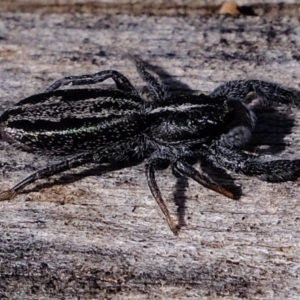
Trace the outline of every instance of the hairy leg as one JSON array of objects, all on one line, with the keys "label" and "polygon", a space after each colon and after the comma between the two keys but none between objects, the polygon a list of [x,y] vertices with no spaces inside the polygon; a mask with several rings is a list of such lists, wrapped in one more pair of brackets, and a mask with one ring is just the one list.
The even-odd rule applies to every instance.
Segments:
[{"label": "hairy leg", "polygon": [[14,197],[17,193],[28,185],[40,179],[47,178],[54,175],[91,162],[98,163],[109,163],[113,164],[124,163],[128,162],[132,157],[132,150],[130,146],[133,145],[134,141],[133,142],[123,143],[118,144],[114,143],[101,149],[97,149],[96,153],[86,153],[74,154],[73,156],[67,157],[63,160],[59,162],[52,164],[41,169],[30,175],[16,185],[12,188],[8,190],[4,191],[0,193],[0,201],[8,200]]},{"label": "hairy leg", "polygon": [[257,177],[262,180],[272,182],[282,182],[291,180],[295,180],[300,177],[300,159],[292,160],[265,160],[256,155],[247,153],[237,148],[229,147],[220,140],[217,140],[212,146],[207,149],[208,150],[206,158],[214,164],[222,168],[246,175]]},{"label": "hairy leg", "polygon": [[145,169],[147,181],[152,194],[159,206],[165,217],[171,231],[176,235],[177,235],[180,228],[175,223],[171,216],[169,211],[162,197],[155,178],[155,170],[160,169],[166,168],[170,163],[172,167],[174,172],[181,175],[186,177],[191,178],[197,182],[205,187],[217,192],[229,198],[234,199],[236,198],[234,194],[224,188],[212,180],[208,175],[201,171],[196,170],[195,168],[182,160],[178,160],[174,157],[169,157],[165,153],[155,152],[148,160],[145,165]]},{"label": "hairy leg", "polygon": [[87,163],[92,162],[92,156],[89,154],[77,154],[62,161],[48,166],[42,169],[41,169],[27,177],[12,188],[8,190],[4,191],[0,193],[0,201],[12,199],[18,192],[28,185],[40,179],[47,178],[53,175],[60,173]]},{"label": "hairy leg", "polygon": [[136,68],[140,76],[147,84],[147,90],[150,94],[154,100],[159,102],[164,101],[168,98],[168,93],[165,86],[161,83],[159,79],[156,78],[148,72],[147,73],[146,68],[143,62],[138,57],[134,56],[130,56],[131,60],[135,63]]},{"label": "hairy leg", "polygon": [[184,176],[192,179],[203,186],[209,189],[219,193],[227,197],[232,199],[236,199],[236,196],[231,192],[227,190],[215,182],[205,173],[201,170],[199,171],[194,168],[194,167],[183,161],[179,160],[172,164],[172,166],[176,172]]},{"label": "hairy leg", "polygon": [[134,95],[138,95],[138,93],[127,78],[123,75],[117,71],[113,70],[105,70],[100,72],[93,74],[66,77],[55,82],[49,87],[45,91],[45,93],[50,92],[56,90],[61,87],[71,84],[73,86],[93,84],[99,83],[104,81],[108,79],[113,79],[118,89],[123,91],[128,92]]},{"label": "hairy leg", "polygon": [[160,208],[164,215],[171,231],[176,235],[178,234],[179,228],[175,223],[171,216],[169,211],[162,197],[155,178],[155,171],[153,162],[149,162],[145,164],[145,171],[148,184],[152,194]]},{"label": "hairy leg", "polygon": [[253,92],[259,97],[262,104],[268,106],[276,106],[279,104],[291,105],[293,106],[300,107],[300,91],[292,88],[284,87],[275,83],[257,80],[241,80],[237,81],[230,81],[216,88],[209,96],[226,96],[230,99],[240,99],[244,101],[249,93]]},{"label": "hairy leg", "polygon": [[[294,180],[300,177],[300,160],[264,160],[253,154],[246,153],[238,149],[236,144],[228,141],[232,140],[232,136],[238,135],[239,139],[242,140],[243,133],[238,133],[238,127],[234,127],[228,134],[224,135],[209,148],[208,158],[214,164],[223,168],[231,170],[235,172],[257,177],[263,180],[275,182]],[[281,104],[300,107],[300,91],[290,88],[284,87],[274,83],[256,80],[247,80],[245,81],[231,81],[219,87],[212,92],[210,96],[226,96],[230,99],[240,99],[243,103],[249,93],[254,92],[259,98],[263,105],[274,106]]]}]

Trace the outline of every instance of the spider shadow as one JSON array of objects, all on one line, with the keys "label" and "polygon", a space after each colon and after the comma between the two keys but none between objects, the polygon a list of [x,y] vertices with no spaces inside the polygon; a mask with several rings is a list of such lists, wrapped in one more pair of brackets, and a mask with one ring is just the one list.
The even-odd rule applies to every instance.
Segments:
[{"label": "spider shadow", "polygon": [[173,75],[172,75],[163,68],[158,66],[155,66],[145,61],[141,60],[145,66],[146,69],[152,73],[156,74],[162,82],[167,88],[171,93],[174,92],[183,92],[192,93],[193,91],[188,84],[184,83],[179,80],[175,79]]},{"label": "spider shadow", "polygon": [[176,180],[175,189],[173,193],[173,199],[177,209],[177,213],[178,227],[180,228],[186,225],[185,218],[185,214],[186,206],[185,208],[186,198],[186,191],[189,185],[188,184],[188,179],[184,177],[177,177]]},{"label": "spider shadow", "polygon": [[[240,199],[242,192],[241,187],[234,183],[234,178],[227,174],[225,170],[213,166],[208,162],[204,161],[200,163],[201,167],[201,170],[206,174],[214,181],[227,190],[231,192],[234,196],[234,200]],[[175,186],[175,190],[173,193],[174,201],[177,208],[177,214],[178,224],[179,228],[186,225],[185,220],[185,211],[186,207],[185,205],[187,197],[186,196],[186,191],[188,187],[188,179],[185,177],[181,177],[177,175],[176,178],[177,178]],[[199,193],[201,193],[201,189],[205,189],[205,187],[199,185],[200,189],[199,188]],[[211,193],[217,194],[216,192],[212,191]]]},{"label": "spider shadow", "polygon": [[279,154],[285,150],[287,146],[285,139],[286,136],[292,133],[292,129],[295,125],[295,120],[290,114],[288,108],[284,111],[279,110],[274,108],[267,107],[263,107],[259,105],[254,107],[254,111],[257,117],[256,125],[250,140],[246,147],[246,150],[262,155],[274,155]]}]

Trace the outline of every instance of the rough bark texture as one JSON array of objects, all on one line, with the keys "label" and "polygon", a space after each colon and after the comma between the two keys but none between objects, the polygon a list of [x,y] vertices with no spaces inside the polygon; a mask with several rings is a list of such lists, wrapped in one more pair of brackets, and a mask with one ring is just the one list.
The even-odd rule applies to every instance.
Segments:
[{"label": "rough bark texture", "polygon": [[[240,186],[243,194],[239,201],[231,201],[194,183],[175,179],[168,169],[158,174],[159,185],[173,215],[186,223],[178,237],[173,236],[161,215],[147,186],[142,165],[107,173],[92,169],[90,176],[84,176],[93,166],[76,170],[36,183],[12,200],[0,202],[0,299],[276,299],[299,299],[300,289],[300,224],[299,185],[294,182],[273,184],[234,174],[215,174],[219,181]],[[105,14],[98,10],[93,14],[59,14],[32,10],[24,13],[2,6],[4,12],[0,13],[0,90],[1,112],[23,98],[42,91],[55,80],[64,76],[96,72],[105,69],[116,69],[128,76],[135,86],[141,85],[134,67],[126,57],[126,52],[134,53],[164,71],[164,82],[175,87],[188,88],[208,93],[220,84],[233,79],[258,79],[272,81],[299,89],[300,69],[300,24],[298,7],[291,2],[289,7],[276,6],[266,14],[234,17],[211,15],[164,16],[150,15]],[[285,157],[296,157],[300,150],[299,121],[300,114],[296,109],[280,107],[277,113],[269,109],[260,109],[258,127],[248,148],[254,152]],[[30,173],[53,160],[36,157],[17,150],[5,143],[0,144],[0,190],[7,189]]]}]

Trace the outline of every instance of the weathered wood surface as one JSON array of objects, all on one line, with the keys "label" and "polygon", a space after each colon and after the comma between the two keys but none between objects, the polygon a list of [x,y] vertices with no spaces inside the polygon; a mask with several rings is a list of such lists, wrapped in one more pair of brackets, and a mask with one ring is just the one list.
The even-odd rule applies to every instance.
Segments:
[{"label": "weathered wood surface", "polygon": [[[231,201],[194,183],[176,180],[168,169],[158,174],[159,183],[164,197],[176,218],[176,202],[186,207],[177,216],[186,223],[178,237],[173,236],[162,217],[147,186],[142,165],[135,167],[104,173],[93,171],[91,176],[79,176],[88,168],[76,170],[35,184],[13,200],[0,202],[0,299],[280,299],[300,299],[300,220],[299,185],[292,182],[277,184],[266,183],[253,178],[231,174],[231,179],[215,173],[221,182],[240,185],[243,195],[239,201]],[[64,76],[95,72],[105,69],[116,69],[128,76],[137,87],[142,84],[132,64],[124,57],[127,52],[134,53],[165,71],[164,82],[208,93],[223,82],[235,79],[259,79],[278,82],[299,89],[300,73],[300,22],[294,10],[289,14],[286,9],[284,15],[226,17],[217,15],[207,16],[170,17],[91,14],[64,14],[1,12],[0,17],[0,90],[1,112],[24,97],[43,91],[53,81]],[[259,124],[250,146],[255,152],[293,158],[300,152],[299,112],[292,108],[281,108],[276,115],[269,110],[259,111]],[[0,190],[6,189],[51,160],[32,156],[1,142],[0,155]]]}]

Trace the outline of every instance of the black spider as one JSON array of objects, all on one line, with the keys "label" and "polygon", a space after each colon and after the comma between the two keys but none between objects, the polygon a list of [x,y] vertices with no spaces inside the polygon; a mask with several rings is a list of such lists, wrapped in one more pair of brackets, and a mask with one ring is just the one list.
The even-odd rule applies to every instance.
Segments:
[{"label": "black spider", "polygon": [[[140,91],[136,90],[125,76],[114,70],[108,70],[89,75],[67,77],[54,83],[43,93],[22,100],[0,117],[0,129],[2,139],[15,144],[23,150],[64,157],[61,161],[46,167],[29,176],[12,188],[0,194],[0,200],[10,199],[19,191],[30,183],[87,163],[107,164],[119,167],[123,162],[139,163],[145,160],[145,171],[150,190],[165,216],[172,233],[177,234],[179,228],[173,221],[163,200],[155,179],[155,170],[171,167],[175,174],[191,178],[205,187],[231,198],[236,198],[235,194],[215,182],[202,170],[197,170],[191,165],[197,162],[207,161],[220,168],[260,178],[269,181],[284,181],[296,179],[300,176],[300,160],[266,160],[244,151],[243,147],[249,140],[255,125],[256,117],[246,101],[247,94],[254,91],[264,104],[269,105],[285,104],[299,106],[300,92],[293,89],[282,87],[276,84],[257,80],[231,81],[215,89],[209,96],[203,95],[184,94],[168,92],[162,83],[147,71],[141,61],[136,58],[135,63],[141,78],[148,84]],[[111,77],[115,82],[117,89],[112,90],[96,89],[58,89],[67,85],[78,86],[102,82]]]}]

